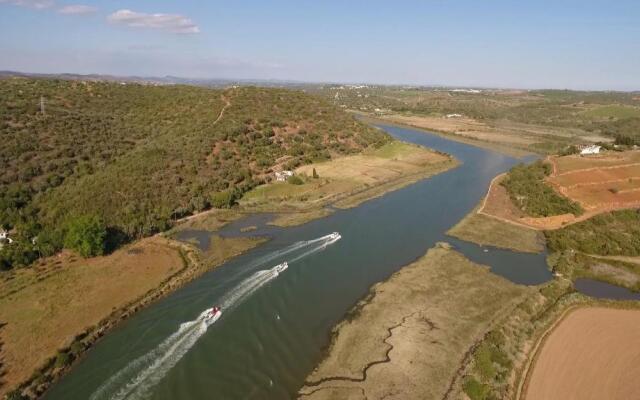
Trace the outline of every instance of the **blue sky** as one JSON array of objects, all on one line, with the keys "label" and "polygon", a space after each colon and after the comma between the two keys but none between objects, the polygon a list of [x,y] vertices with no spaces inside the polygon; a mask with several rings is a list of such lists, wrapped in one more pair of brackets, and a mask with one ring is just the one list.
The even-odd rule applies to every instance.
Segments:
[{"label": "blue sky", "polygon": [[534,1],[478,0],[410,0],[384,1],[370,0],[206,1],[132,0],[126,1],[0,0],[0,69],[30,72],[63,72],[158,76],[170,75],[206,78],[286,79],[308,81],[357,82],[506,87],[640,90],[640,0],[538,0]]}]

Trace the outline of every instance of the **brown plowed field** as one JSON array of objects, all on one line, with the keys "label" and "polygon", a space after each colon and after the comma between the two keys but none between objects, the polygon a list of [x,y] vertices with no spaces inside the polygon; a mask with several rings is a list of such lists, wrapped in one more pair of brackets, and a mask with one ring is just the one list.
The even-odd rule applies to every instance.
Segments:
[{"label": "brown plowed field", "polygon": [[499,184],[503,177],[496,177],[490,186],[486,199],[477,212],[503,221],[540,230],[558,229],[570,224],[582,221],[600,213],[620,209],[640,207],[640,151],[606,153],[592,156],[576,156],[551,157],[547,160],[553,165],[553,171],[546,181],[559,193],[579,203],[586,212],[578,217],[569,214],[540,218],[528,217],[514,205],[505,189]]},{"label": "brown plowed field", "polygon": [[631,151],[627,152],[583,157],[578,156],[552,157],[549,161],[554,165],[553,174],[547,180],[558,192],[580,203],[590,215],[610,210],[640,206],[640,152]]},{"label": "brown plowed field", "polygon": [[525,396],[525,400],[603,400],[623,400],[640,398],[640,379],[636,379],[640,373],[640,310],[620,310],[604,308],[583,308],[570,313],[551,333],[541,349],[530,376]]}]

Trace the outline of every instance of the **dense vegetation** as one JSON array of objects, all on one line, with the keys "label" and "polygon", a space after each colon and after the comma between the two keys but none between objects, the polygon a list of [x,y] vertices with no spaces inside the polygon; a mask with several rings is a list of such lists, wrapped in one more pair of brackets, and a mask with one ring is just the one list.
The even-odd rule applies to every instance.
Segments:
[{"label": "dense vegetation", "polygon": [[491,331],[475,350],[473,357],[473,362],[472,375],[465,376],[463,383],[463,390],[471,400],[485,400],[503,398],[503,394],[497,389],[507,381],[513,365],[512,361],[502,348],[505,344],[504,336],[501,332],[497,331]]},{"label": "dense vegetation", "polygon": [[[388,136],[359,122],[327,101],[298,92],[277,89],[243,88],[219,90],[182,86],[154,86],[114,83],[12,78],[0,80],[0,167],[3,171],[0,181],[0,224],[11,231],[17,243],[3,246],[0,255],[4,268],[27,264],[37,256],[49,254],[62,246],[72,220],[79,218],[96,219],[105,224],[108,234],[105,240],[133,239],[167,229],[175,219],[211,207],[229,207],[246,191],[269,178],[274,168],[290,168],[309,162],[357,152],[367,147],[381,145],[390,140]],[[222,119],[215,122],[227,103]]]},{"label": "dense vegetation", "polygon": [[553,251],[562,251],[571,249],[590,254],[607,255],[640,256],[640,210],[620,210],[598,215],[589,219],[558,230],[545,232],[549,249]]},{"label": "dense vegetation", "polygon": [[527,214],[534,217],[544,217],[569,213],[579,215],[583,212],[580,205],[558,194],[548,185],[544,182],[544,178],[551,173],[551,166],[539,160],[530,165],[520,164],[512,168],[501,183],[506,189],[514,203]]}]

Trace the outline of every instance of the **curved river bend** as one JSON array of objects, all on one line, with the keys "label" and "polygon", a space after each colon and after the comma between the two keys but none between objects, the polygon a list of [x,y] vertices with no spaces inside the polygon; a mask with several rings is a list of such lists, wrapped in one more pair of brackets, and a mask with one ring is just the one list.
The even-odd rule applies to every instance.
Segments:
[{"label": "curved river bend", "polygon": [[[438,241],[447,241],[471,259],[490,266],[493,272],[521,284],[539,284],[551,278],[542,254],[523,254],[477,246],[448,237],[444,233],[467,214],[483,196],[492,178],[516,164],[518,160],[490,151],[405,128],[382,126],[389,133],[402,140],[423,145],[453,155],[463,163],[459,167],[347,210],[341,210],[328,217],[301,226],[283,229],[264,227],[250,234],[270,234],[272,240],[210,272],[130,318],[100,341],[74,369],[47,393],[45,399],[286,399],[294,397],[307,375],[320,360],[329,341],[332,327],[341,320],[354,304],[368,293],[370,287],[422,255]],[[199,315],[213,304],[223,304],[223,316],[208,328]],[[334,231],[341,232],[342,240],[322,248],[323,241],[293,245],[298,242],[319,238]],[[268,270],[282,261],[289,261],[289,269],[279,274]],[[226,227],[227,234],[238,226]]]}]

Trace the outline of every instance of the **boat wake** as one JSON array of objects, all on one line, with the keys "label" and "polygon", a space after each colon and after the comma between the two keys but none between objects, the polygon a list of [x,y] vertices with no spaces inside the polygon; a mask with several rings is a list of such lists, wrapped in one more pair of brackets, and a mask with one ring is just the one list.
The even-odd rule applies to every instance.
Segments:
[{"label": "boat wake", "polygon": [[[142,399],[150,397],[152,390],[195,344],[199,338],[205,334],[209,326],[216,322],[220,316],[211,317],[212,313],[211,309],[206,309],[198,315],[196,319],[180,324],[179,329],[148,353],[134,360],[108,380],[93,393],[89,400],[111,399],[109,400]],[[259,289],[274,279],[288,267],[288,263],[284,262],[270,269],[255,272],[224,295],[219,304],[222,313],[231,311],[243,302]],[[253,262],[259,265],[279,257],[301,250],[305,250],[289,262],[294,262],[323,249],[340,239],[340,234],[334,233],[314,240],[298,242],[282,250],[273,253]]]}]

